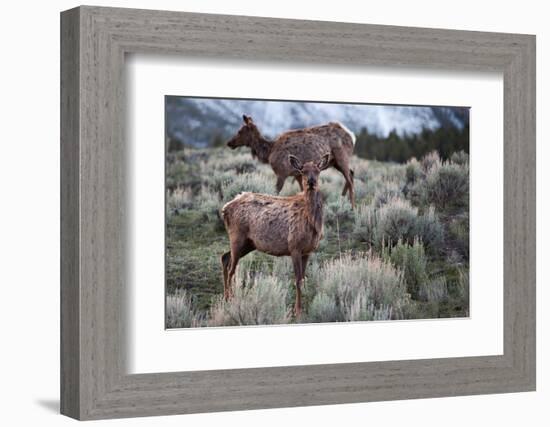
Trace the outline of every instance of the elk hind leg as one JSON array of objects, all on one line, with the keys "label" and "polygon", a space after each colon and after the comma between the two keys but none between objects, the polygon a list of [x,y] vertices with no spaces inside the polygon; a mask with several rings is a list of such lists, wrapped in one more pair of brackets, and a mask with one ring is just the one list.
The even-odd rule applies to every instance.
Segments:
[{"label": "elk hind leg", "polygon": [[238,263],[239,259],[243,257],[256,248],[249,239],[240,238],[236,240],[231,242],[231,258],[228,270],[228,285],[231,290],[232,295],[232,285],[235,273]]},{"label": "elk hind leg", "polygon": [[[342,196],[346,196],[347,193],[350,188],[350,186],[346,180],[346,182],[342,192]],[[354,173],[353,169],[349,169],[350,174],[352,182],[353,182],[354,178]]]},{"label": "elk hind leg", "polygon": [[346,196],[348,189],[350,192],[350,202],[353,209],[355,202],[354,191],[353,187],[354,171],[349,168],[347,158],[345,159],[340,158],[336,157],[335,161],[333,166],[343,175],[345,180],[345,184],[342,192],[342,196]]},{"label": "elk hind leg", "polygon": [[349,197],[352,208],[352,210],[355,206],[355,200],[354,193],[353,178],[354,174],[349,167],[349,161],[348,156],[342,153],[335,152],[334,155],[335,160],[334,165],[344,176],[346,183],[342,195],[345,195],[349,189]]},{"label": "elk hind leg", "polygon": [[226,301],[230,298],[232,293],[231,290],[231,286],[228,280],[228,274],[229,268],[231,261],[231,253],[229,252],[225,252],[221,257],[221,261],[223,273],[224,287],[224,298]]}]

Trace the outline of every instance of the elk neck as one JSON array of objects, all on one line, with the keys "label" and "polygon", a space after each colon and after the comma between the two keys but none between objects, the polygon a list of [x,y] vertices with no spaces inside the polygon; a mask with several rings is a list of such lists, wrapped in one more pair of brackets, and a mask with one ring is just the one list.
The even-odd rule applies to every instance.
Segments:
[{"label": "elk neck", "polygon": [[269,155],[270,155],[273,144],[273,142],[265,138],[258,132],[258,136],[252,141],[250,146],[252,153],[252,155],[256,157],[260,162],[264,163],[268,163],[269,159]]},{"label": "elk neck", "polygon": [[314,228],[317,233],[321,233],[322,229],[323,215],[323,197],[320,191],[316,189],[312,190],[307,188],[304,192],[304,196],[306,203],[306,217],[310,225]]}]

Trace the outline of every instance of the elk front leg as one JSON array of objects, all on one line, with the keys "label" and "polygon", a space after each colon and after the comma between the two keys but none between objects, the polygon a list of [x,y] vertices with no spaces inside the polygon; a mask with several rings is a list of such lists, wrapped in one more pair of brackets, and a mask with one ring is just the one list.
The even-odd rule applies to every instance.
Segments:
[{"label": "elk front leg", "polygon": [[302,278],[305,279],[306,271],[306,267],[308,262],[309,256],[309,254],[304,254],[306,255],[302,255],[302,261],[301,259],[302,265]]},{"label": "elk front leg", "polygon": [[299,319],[301,315],[302,304],[301,303],[301,286],[303,279],[302,254],[298,253],[292,253],[292,258],[295,276],[296,282],[295,281],[296,291],[296,297],[294,310],[296,319]]},{"label": "elk front leg", "polygon": [[302,191],[304,190],[302,181],[300,177],[294,177],[294,178],[298,184],[301,192]]},{"label": "elk front leg", "polygon": [[276,187],[276,191],[278,195],[281,191],[284,185],[286,178],[287,177],[283,177],[279,176],[277,178]]},{"label": "elk front leg", "polygon": [[226,251],[221,257],[222,268],[223,272],[224,288],[224,298],[226,301],[229,300],[232,295],[231,283],[229,283],[228,276],[231,260],[231,253]]}]

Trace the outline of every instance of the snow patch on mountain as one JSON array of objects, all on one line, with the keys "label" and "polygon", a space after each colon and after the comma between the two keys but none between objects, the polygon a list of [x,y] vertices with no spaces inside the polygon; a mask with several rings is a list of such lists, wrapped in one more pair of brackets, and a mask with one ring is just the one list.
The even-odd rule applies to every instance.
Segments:
[{"label": "snow patch on mountain", "polygon": [[199,146],[208,145],[214,138],[228,139],[241,127],[243,114],[251,116],[263,134],[267,137],[273,138],[284,131],[336,121],[340,122],[354,133],[358,133],[365,127],[368,132],[384,137],[394,130],[400,135],[418,133],[425,129],[436,129],[442,126],[452,126],[460,129],[467,123],[468,117],[467,109],[455,107],[436,107],[329,103],[313,102],[246,100],[167,97],[166,112],[167,128],[168,134],[192,145]]}]

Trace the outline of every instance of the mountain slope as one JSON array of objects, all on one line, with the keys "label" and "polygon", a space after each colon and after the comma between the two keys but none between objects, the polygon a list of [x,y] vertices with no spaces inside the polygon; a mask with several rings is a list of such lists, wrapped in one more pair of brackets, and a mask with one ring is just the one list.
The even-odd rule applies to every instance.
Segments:
[{"label": "mountain slope", "polygon": [[464,107],[437,107],[349,104],[278,101],[220,99],[172,97],[166,97],[166,123],[168,136],[193,146],[208,146],[214,141],[222,141],[231,137],[241,126],[243,113],[251,116],[265,136],[272,138],[287,130],[320,124],[332,121],[340,121],[353,131],[358,132],[364,127],[370,133],[385,137],[394,129],[399,135],[420,133],[424,128],[435,129],[442,127],[454,127],[460,129],[469,121],[469,109]]}]

